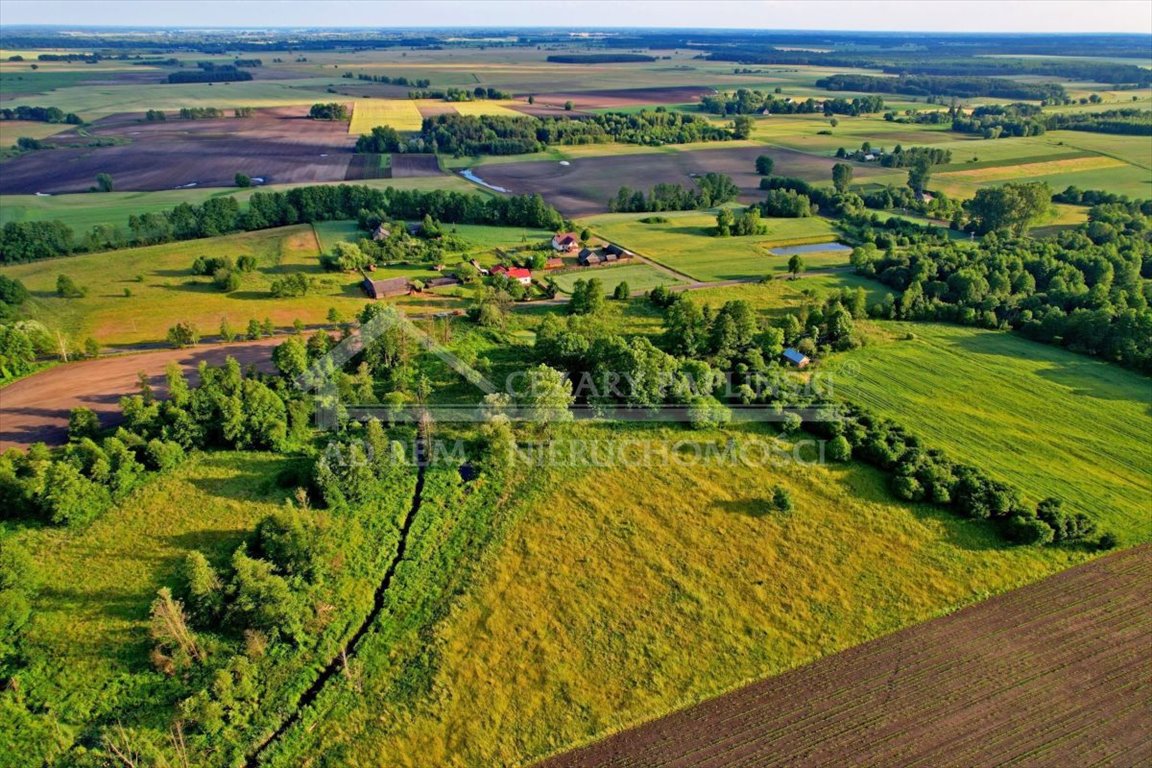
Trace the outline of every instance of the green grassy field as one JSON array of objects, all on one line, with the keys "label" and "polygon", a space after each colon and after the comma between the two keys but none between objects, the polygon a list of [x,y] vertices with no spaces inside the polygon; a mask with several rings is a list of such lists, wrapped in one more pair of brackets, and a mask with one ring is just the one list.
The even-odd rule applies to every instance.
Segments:
[{"label": "green grassy field", "polygon": [[[655,214],[608,214],[583,220],[596,234],[664,265],[702,281],[755,278],[787,271],[788,257],[769,254],[769,249],[792,244],[835,241],[836,236],[830,221],[818,217],[767,220],[768,234],[761,236],[719,238],[712,236],[711,231],[715,226],[715,213],[693,211]],[[848,264],[848,253],[808,253],[804,257],[808,269]],[[654,215],[669,218],[669,223],[645,224],[639,220]]]},{"label": "green grassy field", "polygon": [[638,263],[571,271],[553,275],[554,279],[561,290],[567,293],[571,291],[577,280],[595,278],[601,280],[608,295],[621,282],[626,282],[631,292],[650,290],[659,285],[671,285],[682,281],[676,277],[647,264]]},{"label": "green grassy field", "polygon": [[[955,458],[973,464],[1020,488],[1032,502],[1054,494],[1074,510],[1085,512],[1130,543],[1152,539],[1152,451],[1147,438],[1152,432],[1152,390],[1147,379],[1108,363],[999,332],[941,325],[892,323],[882,326],[890,333],[888,342],[878,342],[831,360],[828,367],[842,369],[835,379],[837,394],[894,419]],[[914,341],[893,341],[906,332],[914,334]]]},{"label": "green grassy field", "polygon": [[[1088,557],[1080,551],[1004,547],[987,526],[925,508],[891,502],[881,475],[862,467],[784,466],[630,466],[536,469],[535,490],[517,501],[513,527],[482,565],[477,580],[421,645],[437,649],[428,693],[408,703],[374,696],[375,682],[345,698],[357,704],[310,732],[308,753],[338,754],[349,765],[371,764],[384,755],[393,766],[515,766],[787,669],[1053,573]],[[589,428],[573,433],[577,439],[685,440],[724,444],[730,435],[739,445],[766,436],[743,430],[702,434],[633,426],[626,429]],[[789,514],[767,511],[766,500],[776,484],[790,490],[796,508]]]},{"label": "green grassy field", "polygon": [[159,587],[172,584],[185,554],[198,548],[216,563],[226,562],[235,548],[247,537],[258,519],[277,510],[290,492],[275,485],[274,477],[285,465],[286,457],[251,453],[223,453],[194,456],[180,469],[149,482],[86,529],[36,528],[0,528],[0,536],[21,543],[39,564],[38,576],[43,582],[33,601],[33,618],[25,641],[37,663],[20,674],[22,695],[57,716],[63,732],[43,733],[37,765],[60,744],[67,745],[95,721],[123,717],[126,711],[163,729],[171,711],[171,697],[181,684],[153,671],[149,661],[148,608]]},{"label": "green grassy field", "polygon": [[[194,323],[204,335],[216,335],[222,318],[226,317],[233,328],[242,332],[250,319],[270,318],[279,329],[289,327],[298,319],[308,325],[325,323],[329,309],[334,307],[345,317],[356,315],[367,300],[360,288],[358,275],[322,271],[318,258],[338,241],[358,241],[363,235],[352,221],[334,221],[131,249],[69,257],[0,268],[0,272],[22,281],[33,295],[24,307],[28,317],[79,340],[89,336],[106,345],[163,341],[168,328],[181,319]],[[550,238],[550,231],[475,225],[456,225],[457,234],[469,241],[469,250],[449,255],[456,260],[475,257],[486,263],[496,262],[495,247],[513,247]],[[255,256],[258,269],[243,276],[240,290],[227,294],[214,287],[209,278],[191,275],[191,263],[199,256]],[[304,297],[276,299],[269,294],[272,282],[280,276],[300,271],[314,278],[313,288]],[[460,302],[454,298],[432,294],[400,298],[395,301],[416,314],[459,308]],[[408,277],[427,279],[438,275],[429,264],[411,264],[377,269],[378,277]],[[58,275],[66,274],[89,291],[83,298],[63,299],[54,293]]]}]

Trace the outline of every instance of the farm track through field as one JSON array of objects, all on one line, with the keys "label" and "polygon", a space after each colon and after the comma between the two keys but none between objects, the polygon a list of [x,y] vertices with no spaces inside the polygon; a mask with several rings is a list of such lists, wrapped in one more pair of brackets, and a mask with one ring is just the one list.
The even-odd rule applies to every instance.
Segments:
[{"label": "farm track through field", "polygon": [[426,474],[428,449],[426,443],[426,435],[421,434],[416,438],[417,475],[410,508],[401,525],[396,550],[375,590],[372,609],[338,654],[332,658],[309,687],[300,697],[290,713],[272,733],[262,740],[246,759],[246,768],[255,768],[260,765],[261,757],[294,725],[299,722],[304,710],[313,703],[331,679],[346,667],[349,659],[355,655],[359,644],[376,622],[384,608],[384,599],[407,549],[408,537],[412,524],[420,510]]},{"label": "farm track through field", "polygon": [[952,614],[881,638],[777,677],[762,681],[542,763],[538,768],[682,767],[877,765],[912,766],[1150,764],[1152,752],[1148,706],[1152,677],[1146,655],[1152,640],[1152,546],[1146,545],[1100,559]]}]

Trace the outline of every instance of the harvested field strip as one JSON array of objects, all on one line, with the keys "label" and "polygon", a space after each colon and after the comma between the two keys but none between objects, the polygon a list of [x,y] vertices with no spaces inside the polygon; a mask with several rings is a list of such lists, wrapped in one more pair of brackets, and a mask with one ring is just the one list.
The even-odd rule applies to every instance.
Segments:
[{"label": "harvested field strip", "polygon": [[381,100],[359,101],[355,103],[348,133],[357,135],[369,133],[373,127],[386,125],[400,131],[420,131],[423,118],[415,101],[395,99],[397,100]]},{"label": "harvested field strip", "polygon": [[524,117],[523,113],[510,108],[518,103],[513,101],[493,101],[482,100],[478,101],[453,102],[452,106],[458,114],[481,116],[486,115]]},{"label": "harvested field strip", "polygon": [[1109,168],[1124,167],[1127,163],[1112,157],[1094,156],[1096,157],[1081,157],[985,168],[980,168],[946,172],[938,174],[937,178],[955,180],[968,179],[980,182],[1007,181],[1018,178],[1051,175]]},{"label": "harvested field strip", "polygon": [[853,764],[959,766],[1024,763],[1031,765],[1147,764],[1152,755],[1146,708],[1152,673],[1143,656],[1152,638],[1152,594],[1145,588],[1152,575],[1152,548],[1146,545],[1106,557],[953,614],[862,645],[805,667],[742,689],[545,762],[541,768],[633,766],[793,766]]}]

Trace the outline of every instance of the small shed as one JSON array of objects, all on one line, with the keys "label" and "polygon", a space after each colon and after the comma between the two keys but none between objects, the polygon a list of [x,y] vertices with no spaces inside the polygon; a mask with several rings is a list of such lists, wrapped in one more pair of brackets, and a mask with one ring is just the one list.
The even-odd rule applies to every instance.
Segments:
[{"label": "small shed", "polygon": [[547,259],[545,265],[545,269],[558,269],[564,267],[564,262],[562,258],[558,257],[554,257]]},{"label": "small shed", "polygon": [[375,241],[379,241],[387,239],[391,234],[390,230],[380,223],[374,230],[372,234],[372,239]]},{"label": "small shed", "polygon": [[786,348],[782,354],[782,358],[788,363],[799,369],[803,369],[809,365],[810,361],[808,357],[797,350],[793,348]]}]

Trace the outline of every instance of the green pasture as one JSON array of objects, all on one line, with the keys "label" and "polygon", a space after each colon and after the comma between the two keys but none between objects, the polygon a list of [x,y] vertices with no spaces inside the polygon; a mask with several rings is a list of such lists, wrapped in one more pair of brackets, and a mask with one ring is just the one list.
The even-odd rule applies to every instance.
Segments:
[{"label": "green pasture", "polygon": [[[715,225],[715,213],[694,211],[653,214],[607,214],[583,220],[597,235],[698,280],[711,281],[754,278],[786,272],[789,257],[772,255],[770,249],[787,245],[834,241],[836,236],[832,223],[820,217],[793,219],[767,219],[768,231],[767,235],[722,238],[711,235]],[[807,269],[847,266],[848,252],[803,254]],[[669,223],[645,224],[639,219],[660,215],[669,219]]]},{"label": "green pasture", "polygon": [[1018,487],[1033,502],[1048,496],[1060,497],[1074,511],[1087,513],[1128,543],[1152,540],[1152,449],[1147,436],[1152,433],[1152,386],[1147,378],[1105,362],[1002,332],[931,324],[884,323],[889,338],[837,357],[826,364],[835,374],[837,394],[900,422],[931,445]]},{"label": "green pasture", "polygon": [[615,287],[622,282],[627,283],[631,292],[648,291],[660,285],[672,285],[682,281],[673,275],[647,264],[638,263],[612,266],[579,269],[552,275],[560,289],[566,293],[571,292],[577,280],[599,279],[603,285],[606,293],[610,295]]}]

